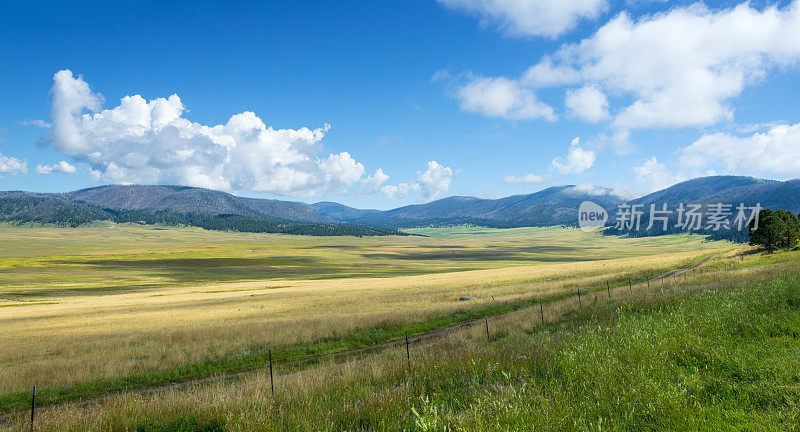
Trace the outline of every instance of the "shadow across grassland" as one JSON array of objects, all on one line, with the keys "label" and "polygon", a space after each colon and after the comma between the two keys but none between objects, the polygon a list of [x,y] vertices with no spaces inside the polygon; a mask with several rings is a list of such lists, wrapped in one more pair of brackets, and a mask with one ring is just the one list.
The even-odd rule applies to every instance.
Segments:
[{"label": "shadow across grassland", "polygon": [[[415,250],[404,252],[361,253],[362,257],[372,259],[389,259],[414,261],[421,260],[487,261],[561,261],[592,260],[592,257],[580,256],[571,257],[570,254],[575,254],[578,249],[573,247],[552,245],[545,245],[541,246],[494,246],[475,250],[443,249],[425,251]],[[551,256],[542,258],[533,254],[546,254]]]},{"label": "shadow across grassland", "polygon": [[57,260],[51,262],[58,264],[68,264],[97,266],[115,269],[136,267],[141,268],[174,268],[233,267],[264,266],[289,265],[295,266],[300,265],[312,265],[320,260],[308,256],[287,255],[278,256],[251,258],[226,257],[214,258],[190,258],[134,259],[127,260],[123,259],[91,259]]}]

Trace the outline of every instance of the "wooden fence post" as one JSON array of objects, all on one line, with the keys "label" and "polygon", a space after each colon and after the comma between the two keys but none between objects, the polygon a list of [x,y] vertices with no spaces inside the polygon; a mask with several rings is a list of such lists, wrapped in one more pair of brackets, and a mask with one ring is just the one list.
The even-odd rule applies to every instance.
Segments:
[{"label": "wooden fence post", "polygon": [[490,342],[490,336],[488,322],[488,317],[485,317],[485,324],[487,339],[488,342]]},{"label": "wooden fence post", "polygon": [[579,308],[582,308],[581,297],[581,293],[579,287],[577,290],[578,301],[579,303]]},{"label": "wooden fence post", "polygon": [[611,297],[610,292],[610,288],[608,279],[606,283],[607,287],[607,291],[608,297],[609,298]]}]

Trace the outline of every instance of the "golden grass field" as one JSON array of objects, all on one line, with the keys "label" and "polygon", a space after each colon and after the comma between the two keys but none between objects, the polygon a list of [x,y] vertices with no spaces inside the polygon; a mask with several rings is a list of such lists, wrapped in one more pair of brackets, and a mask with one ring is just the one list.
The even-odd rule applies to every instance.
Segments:
[{"label": "golden grass field", "polygon": [[[471,228],[430,229],[417,231],[430,237],[375,237],[367,238],[313,237],[215,232],[189,228],[165,229],[139,225],[101,226],[71,229],[47,227],[16,227],[2,225],[0,237],[0,395],[25,391],[35,384],[47,389],[117,378],[239,356],[268,347],[279,348],[342,339],[359,331],[410,326],[482,307],[529,299],[555,297],[581,289],[590,289],[609,280],[616,286],[689,264],[708,254],[729,251],[736,246],[725,242],[704,242],[697,235],[641,239],[606,237],[565,228],[530,228],[502,230]],[[474,301],[458,302],[460,296],[476,296]]]},{"label": "golden grass field", "polygon": [[[341,362],[333,360],[301,371],[280,373],[277,377],[277,394],[271,394],[269,373],[261,371],[234,381],[225,381],[194,388],[163,391],[145,395],[132,393],[115,396],[87,405],[72,405],[42,409],[39,422],[41,430],[136,430],[133,425],[154,423],[167,425],[151,430],[165,430],[184,424],[175,420],[194,416],[226,419],[227,430],[279,430],[278,424],[289,424],[301,430],[336,430],[336,424],[357,422],[379,423],[381,418],[394,419],[400,410],[416,407],[424,416],[414,415],[417,430],[440,430],[425,428],[424,417],[439,414],[422,411],[427,403],[418,394],[437,393],[437,388],[425,384],[458,380],[457,370],[468,382],[488,373],[506,386],[477,389],[477,393],[501,401],[513,400],[515,378],[494,369],[501,364],[505,366],[545,361],[545,347],[563,338],[570,338],[571,327],[565,316],[576,313],[578,308],[574,299],[555,303],[546,309],[545,321],[557,325],[547,333],[535,334],[540,325],[537,314],[526,309],[491,321],[492,338],[500,341],[487,345],[483,325],[468,327],[442,338],[416,344],[412,348],[412,368],[407,370],[404,348],[388,349],[378,353]],[[778,277],[786,268],[784,264],[774,264],[757,256],[739,260],[741,251],[729,249],[707,266],[708,274],[693,274],[687,282],[669,280],[649,290],[642,284],[630,291],[623,285],[612,292],[612,300],[607,300],[604,291],[598,294],[600,304],[608,302],[611,311],[623,304],[654,303],[673,296],[679,296],[692,287],[715,289],[744,281],[756,283]],[[622,272],[660,262],[655,257],[638,260],[616,260],[594,264]],[[467,414],[466,420],[472,431],[488,428],[487,410],[505,408],[499,405],[491,405]],[[563,271],[576,270],[577,264],[539,268],[538,278],[550,273],[556,281]],[[536,413],[557,430],[559,406]],[[578,280],[588,282],[596,279],[596,266],[580,269]],[[514,268],[505,280],[512,281],[526,273],[524,268]],[[590,294],[583,310],[591,310],[599,306]],[[788,261],[796,271],[797,253],[777,260]],[[472,273],[479,277],[500,274],[490,271]],[[672,259],[682,260],[692,254],[679,252]],[[563,325],[568,335],[556,333]],[[578,420],[571,418],[563,420],[570,424]],[[193,422],[191,430],[202,430]],[[482,386],[478,380],[471,385]]]}]

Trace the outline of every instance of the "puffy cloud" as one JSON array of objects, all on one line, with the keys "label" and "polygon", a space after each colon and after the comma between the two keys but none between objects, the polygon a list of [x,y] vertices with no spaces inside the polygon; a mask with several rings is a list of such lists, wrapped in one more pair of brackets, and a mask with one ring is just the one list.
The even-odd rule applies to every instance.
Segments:
[{"label": "puffy cloud", "polygon": [[528,68],[521,78],[521,82],[526,85],[533,87],[548,87],[566,85],[578,83],[582,81],[582,77],[580,72],[572,67],[562,63],[558,64],[554,64],[552,57],[546,57],[538,63]]},{"label": "puffy cloud", "polygon": [[77,168],[67,162],[63,160],[59,162],[52,165],[40,164],[36,166],[36,171],[41,174],[47,174],[55,172],[62,173],[73,174],[77,172]]},{"label": "puffy cloud", "polygon": [[749,85],[756,82],[774,67],[796,64],[800,58],[800,1],[796,0],[784,9],[773,6],[758,10],[746,2],[734,8],[715,11],[700,5],[672,9],[665,13],[646,16],[635,22],[625,11],[605,24],[592,36],[578,43],[563,46],[554,57],[543,60],[539,69],[578,71],[585,81],[595,83],[610,91],[631,97],[634,101],[622,109],[613,122],[617,128],[627,128],[705,126],[733,118],[733,110],[728,103]]},{"label": "puffy cloud", "polygon": [[51,128],[51,135],[57,140],[56,145],[60,150],[70,154],[88,150],[89,146],[82,135],[81,128],[82,113],[86,110],[99,111],[102,105],[102,97],[92,91],[88,84],[81,77],[75,78],[70,70],[61,70],[54,75],[54,84],[51,90],[52,97],[51,114],[53,121]]},{"label": "puffy cloud", "polygon": [[55,149],[80,161],[90,164],[92,176],[99,181],[114,183],[169,183],[225,190],[245,190],[295,196],[321,195],[334,191],[343,191],[359,182],[366,169],[347,152],[320,156],[321,141],[329,128],[274,129],[268,126],[253,112],[236,113],[224,124],[209,126],[184,119],[185,106],[177,95],[148,101],[138,95],[124,97],[116,108],[102,110],[102,97],[94,92],[80,76],[76,78],[69,69],[55,73],[52,91],[52,118],[51,137]]},{"label": "puffy cloud", "polygon": [[529,173],[521,176],[515,175],[508,175],[503,178],[502,182],[506,184],[539,184],[546,183],[550,181],[550,177],[546,176]]},{"label": "puffy cloud", "polygon": [[686,178],[673,173],[667,168],[665,164],[658,162],[657,157],[652,157],[644,162],[641,166],[634,167],[634,171],[637,175],[636,183],[640,188],[644,188],[648,193],[666,188],[685,179]]},{"label": "puffy cloud", "polygon": [[589,122],[596,123],[608,117],[608,109],[609,103],[605,94],[594,85],[587,85],[580,89],[568,91],[566,95],[565,104],[570,109],[580,118]]},{"label": "puffy cloud", "polygon": [[[566,105],[583,119],[593,122],[606,120],[606,93],[624,102],[611,122],[615,129],[702,127],[733,119],[734,110],[730,103],[748,87],[758,82],[774,69],[795,66],[800,62],[800,0],[795,0],[785,7],[771,6],[759,9],[746,2],[733,8],[712,10],[702,4],[680,7],[635,19],[623,11],[581,42],[562,45],[556,52],[541,59],[517,79],[502,77],[480,77],[465,87],[459,98],[462,108],[486,115],[519,119],[555,117],[542,107],[550,107],[535,99],[534,89],[582,84],[584,88],[567,91]],[[528,105],[540,108],[527,110],[520,108]]]},{"label": "puffy cloud", "polygon": [[456,91],[456,96],[460,103],[461,110],[477,113],[487,117],[499,117],[511,120],[521,120],[541,118],[551,121],[556,120],[553,108],[546,104],[539,101],[534,93],[529,89],[524,87],[519,81],[501,77],[495,78],[473,77]]},{"label": "puffy cloud", "polygon": [[27,161],[18,159],[13,157],[6,156],[0,153],[0,173],[14,175],[27,172]]},{"label": "puffy cloud", "polygon": [[404,182],[394,185],[385,185],[380,189],[389,199],[401,198],[411,190],[419,190],[425,199],[430,200],[436,199],[448,191],[454,172],[450,167],[444,166],[435,161],[428,161],[427,168],[424,172],[418,172],[416,180]]},{"label": "puffy cloud", "polygon": [[479,16],[483,22],[492,22],[498,25],[506,34],[516,36],[545,36],[552,37],[557,36],[573,28],[581,18],[596,18],[607,8],[608,4],[607,0],[572,0],[568,1],[560,0],[438,0],[443,4],[450,8],[459,10]]},{"label": "puffy cloud", "polygon": [[317,162],[321,170],[325,177],[325,181],[330,185],[337,187],[345,187],[359,181],[365,173],[365,169],[362,164],[354,160],[348,152],[344,152],[337,154],[330,154],[327,158]]},{"label": "puffy cloud", "polygon": [[453,176],[453,170],[449,167],[444,166],[434,161],[427,162],[427,170],[419,175],[417,180],[424,197],[430,200],[434,199],[447,192]]},{"label": "puffy cloud", "polygon": [[411,181],[413,182],[403,182],[396,185],[386,185],[381,188],[381,191],[385,194],[387,198],[391,199],[400,198],[404,197],[410,190],[419,190],[419,183]]},{"label": "puffy cloud", "polygon": [[679,150],[681,164],[688,168],[700,169],[722,164],[728,172],[756,175],[761,174],[775,175],[785,177],[800,177],[800,123],[795,124],[784,124],[771,126],[767,131],[745,136],[736,136],[725,133],[716,133],[704,135],[690,145]]},{"label": "puffy cloud", "polygon": [[563,174],[578,174],[583,172],[592,167],[596,158],[596,152],[591,150],[586,150],[581,147],[579,137],[572,140],[567,156],[555,158],[552,162],[552,166],[558,171]]},{"label": "puffy cloud", "polygon": [[384,173],[382,169],[378,168],[375,173],[369,176],[362,181],[365,185],[369,186],[372,189],[376,189],[378,188],[389,179],[389,176]]}]

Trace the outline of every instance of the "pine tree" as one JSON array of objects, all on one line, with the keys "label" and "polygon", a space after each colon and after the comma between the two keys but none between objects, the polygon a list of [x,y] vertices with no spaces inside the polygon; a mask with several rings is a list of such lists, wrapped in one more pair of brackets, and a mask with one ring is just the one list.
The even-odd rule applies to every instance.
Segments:
[{"label": "pine tree", "polygon": [[787,233],[788,228],[786,223],[778,213],[768,209],[760,211],[757,228],[753,230],[756,220],[751,221],[750,228],[750,245],[760,245],[766,248],[768,253],[772,253],[776,247],[779,247]]}]

